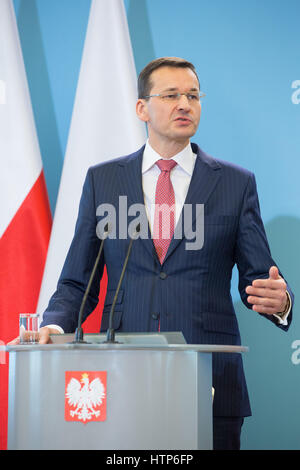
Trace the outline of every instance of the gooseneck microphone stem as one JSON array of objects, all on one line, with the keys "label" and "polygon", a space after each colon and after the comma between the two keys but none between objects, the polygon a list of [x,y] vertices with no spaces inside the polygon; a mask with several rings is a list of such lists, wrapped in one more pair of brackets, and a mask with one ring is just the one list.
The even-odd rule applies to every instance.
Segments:
[{"label": "gooseneck microphone stem", "polygon": [[102,252],[105,239],[106,239],[109,233],[108,228],[108,224],[106,224],[105,229],[97,257],[95,261],[93,269],[82,301],[79,313],[78,321],[78,325],[76,330],[75,333],[75,339],[72,343],[86,343],[83,338],[84,336],[83,330],[81,324],[82,326],[83,315],[84,309],[89,292],[97,269]]},{"label": "gooseneck microphone stem", "polygon": [[109,343],[115,343],[115,332],[113,328],[113,318],[114,314],[115,306],[120,289],[124,276],[128,262],[132,246],[134,240],[132,239],[131,238],[129,245],[126,257],[118,284],[113,301],[110,312],[109,321],[109,326],[107,332],[107,337],[106,342]]},{"label": "gooseneck microphone stem", "polygon": [[126,269],[129,259],[132,247],[133,242],[137,237],[137,235],[140,231],[140,224],[138,224],[135,230],[135,232],[131,238],[124,263],[119,281],[117,287],[114,297],[110,312],[109,319],[109,326],[107,332],[107,337],[105,343],[118,343],[118,341],[115,341],[115,331],[113,328],[113,318],[114,314],[115,306],[118,296],[120,289],[125,273]]}]

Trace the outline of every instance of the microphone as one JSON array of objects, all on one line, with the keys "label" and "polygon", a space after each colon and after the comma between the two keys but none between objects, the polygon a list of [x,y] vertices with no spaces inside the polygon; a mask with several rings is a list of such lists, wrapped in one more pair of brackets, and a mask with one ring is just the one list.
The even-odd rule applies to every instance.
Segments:
[{"label": "microphone", "polygon": [[71,343],[88,343],[83,339],[84,333],[83,335],[83,330],[81,325],[82,323],[83,313],[85,305],[90,289],[92,283],[96,272],[103,248],[104,242],[108,236],[110,232],[109,228],[107,223],[104,228],[104,232],[101,238],[102,238],[98,254],[96,259],[94,265],[83,299],[81,305],[79,313],[78,321],[78,325],[75,332],[75,340]]},{"label": "microphone", "polygon": [[131,237],[126,256],[119,281],[115,294],[111,308],[109,316],[109,326],[107,332],[107,337],[105,342],[103,343],[120,343],[117,341],[115,341],[115,331],[113,328],[113,318],[114,314],[115,306],[119,292],[122,282],[126,269],[131,251],[133,242],[137,238],[140,231],[140,223],[138,223]]}]

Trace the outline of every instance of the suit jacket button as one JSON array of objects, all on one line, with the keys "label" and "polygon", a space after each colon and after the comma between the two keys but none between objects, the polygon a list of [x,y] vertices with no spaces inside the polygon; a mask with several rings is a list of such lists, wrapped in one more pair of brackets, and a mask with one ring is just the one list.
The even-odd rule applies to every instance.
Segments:
[{"label": "suit jacket button", "polygon": [[167,278],[167,274],[164,272],[162,272],[159,274],[159,278],[163,280]]}]

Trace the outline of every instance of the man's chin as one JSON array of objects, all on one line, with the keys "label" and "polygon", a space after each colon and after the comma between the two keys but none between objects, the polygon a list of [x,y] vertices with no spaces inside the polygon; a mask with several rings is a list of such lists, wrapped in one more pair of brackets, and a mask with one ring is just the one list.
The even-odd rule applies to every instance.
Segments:
[{"label": "man's chin", "polygon": [[179,132],[174,133],[174,140],[176,140],[178,142],[182,142],[187,141],[192,137],[195,135],[196,131],[195,129],[191,130],[192,129],[184,129],[186,130],[182,130]]}]

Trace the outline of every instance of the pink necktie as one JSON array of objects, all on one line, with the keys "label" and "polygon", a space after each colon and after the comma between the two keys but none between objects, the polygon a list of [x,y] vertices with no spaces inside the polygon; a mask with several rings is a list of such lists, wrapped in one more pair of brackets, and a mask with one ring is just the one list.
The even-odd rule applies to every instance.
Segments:
[{"label": "pink necktie", "polygon": [[178,164],[173,160],[161,160],[156,161],[156,165],[160,168],[161,172],[158,179],[156,189],[155,201],[154,232],[153,241],[161,264],[162,264],[168,249],[171,240],[173,236],[175,224],[175,198],[173,186],[170,177],[170,171]]}]

